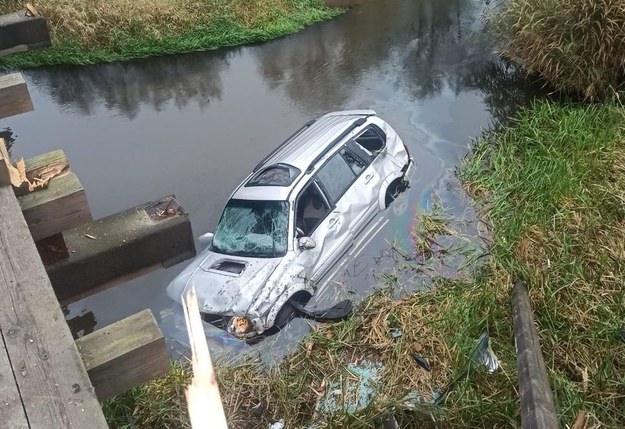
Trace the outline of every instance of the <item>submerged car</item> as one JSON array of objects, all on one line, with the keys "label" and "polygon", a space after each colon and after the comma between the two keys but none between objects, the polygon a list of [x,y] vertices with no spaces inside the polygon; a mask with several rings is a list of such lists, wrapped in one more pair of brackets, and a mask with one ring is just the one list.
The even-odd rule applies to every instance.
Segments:
[{"label": "submerged car", "polygon": [[406,147],[394,130],[372,110],[329,113],[304,125],[256,166],[252,172],[234,191],[224,209],[214,234],[208,233],[200,237],[200,243],[207,247],[168,286],[168,295],[179,302],[188,289],[195,288],[204,319],[241,338],[248,338],[272,329],[284,327],[294,315],[296,308],[305,305],[318,289],[320,280],[354,246],[354,240],[380,212],[390,205],[396,195],[406,189],[415,164]]}]

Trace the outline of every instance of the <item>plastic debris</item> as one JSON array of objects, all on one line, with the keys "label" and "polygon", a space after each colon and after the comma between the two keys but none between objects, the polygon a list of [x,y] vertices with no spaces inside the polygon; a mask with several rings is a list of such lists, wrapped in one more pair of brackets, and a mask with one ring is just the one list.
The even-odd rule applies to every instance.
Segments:
[{"label": "plastic debris", "polygon": [[487,332],[483,332],[480,336],[478,340],[474,351],[472,355],[472,358],[474,362],[485,365],[488,369],[491,374],[499,368],[500,364],[499,360],[492,350],[490,342],[490,338]]},{"label": "plastic debris", "polygon": [[284,429],[285,426],[284,423],[283,419],[280,419],[280,420],[269,425],[268,429]]},{"label": "plastic debris", "polygon": [[403,330],[402,332],[401,328],[391,328],[390,330],[390,334],[393,339],[399,338],[399,337],[403,336]]},{"label": "plastic debris", "polygon": [[403,397],[399,403],[397,404],[397,408],[404,410],[412,411],[416,409],[418,405],[422,403],[422,399],[421,398],[416,391],[411,391]]},{"label": "plastic debris", "polygon": [[427,371],[431,371],[431,367],[428,360],[425,358],[421,356],[416,353],[412,353],[412,356],[415,361],[419,366]]},{"label": "plastic debris", "polygon": [[331,414],[341,411],[352,413],[367,407],[373,399],[377,389],[375,388],[384,366],[380,363],[363,360],[358,364],[347,364],[346,369],[352,377],[341,378],[341,380],[333,381],[328,387],[324,396],[319,399],[315,411],[324,413]]}]

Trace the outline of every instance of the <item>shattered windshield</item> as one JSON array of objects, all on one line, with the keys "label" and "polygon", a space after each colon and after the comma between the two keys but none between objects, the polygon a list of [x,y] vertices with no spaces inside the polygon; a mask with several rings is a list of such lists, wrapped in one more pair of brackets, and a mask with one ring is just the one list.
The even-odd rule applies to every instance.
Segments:
[{"label": "shattered windshield", "polygon": [[276,257],[284,255],[287,249],[288,215],[288,201],[258,201],[233,199],[229,201],[225,208],[216,230],[212,243],[213,250],[219,253],[231,255],[250,257]]}]

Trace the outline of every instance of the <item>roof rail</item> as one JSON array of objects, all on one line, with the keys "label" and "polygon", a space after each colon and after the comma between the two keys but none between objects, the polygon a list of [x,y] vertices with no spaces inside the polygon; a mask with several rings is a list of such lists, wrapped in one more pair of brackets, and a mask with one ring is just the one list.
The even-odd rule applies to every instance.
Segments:
[{"label": "roof rail", "polygon": [[311,162],[306,170],[307,174],[311,172],[318,161],[322,158],[340,141],[356,128],[362,125],[367,121],[366,117],[362,117],[357,119],[332,142],[331,144],[327,145],[325,149]]}]

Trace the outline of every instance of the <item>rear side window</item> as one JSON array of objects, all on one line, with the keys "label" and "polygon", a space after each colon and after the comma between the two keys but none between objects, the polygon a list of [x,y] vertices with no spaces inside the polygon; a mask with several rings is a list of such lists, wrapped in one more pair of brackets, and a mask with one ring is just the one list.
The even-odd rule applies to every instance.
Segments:
[{"label": "rear side window", "polygon": [[332,203],[336,203],[354,181],[357,176],[341,153],[344,149],[338,152],[321,168],[317,174],[317,179]]},{"label": "rear side window", "polygon": [[379,129],[379,127],[373,125],[360,135],[354,140],[361,146],[370,152],[376,154],[383,149],[385,145],[386,137],[383,131]]}]

